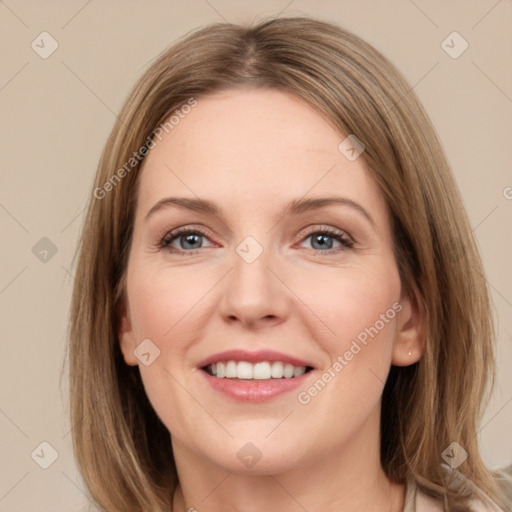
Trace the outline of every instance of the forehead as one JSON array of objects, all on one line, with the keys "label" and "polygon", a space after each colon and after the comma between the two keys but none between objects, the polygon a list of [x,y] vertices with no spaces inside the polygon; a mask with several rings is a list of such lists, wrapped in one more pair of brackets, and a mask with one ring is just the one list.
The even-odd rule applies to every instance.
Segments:
[{"label": "forehead", "polygon": [[337,193],[382,209],[386,205],[362,157],[350,162],[337,148],[347,135],[339,132],[326,117],[300,98],[289,93],[265,89],[237,89],[224,91],[197,99],[197,104],[187,115],[182,115],[170,131],[162,134],[162,140],[155,139],[156,146],[150,150],[143,164],[139,194],[140,204],[150,205],[166,195],[209,196],[222,204],[266,210],[305,196],[333,195]]}]

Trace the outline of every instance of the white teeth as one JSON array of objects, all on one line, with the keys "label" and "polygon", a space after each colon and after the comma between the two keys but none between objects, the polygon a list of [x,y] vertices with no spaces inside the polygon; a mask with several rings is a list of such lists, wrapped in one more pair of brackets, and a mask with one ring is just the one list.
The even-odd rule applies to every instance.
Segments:
[{"label": "white teeth", "polygon": [[285,378],[289,378],[293,377],[294,368],[293,365],[289,364],[286,364],[284,367],[284,376]]},{"label": "white teeth", "polygon": [[226,365],[225,376],[227,378],[236,378],[237,376],[237,364],[233,361],[228,361]]},{"label": "white teeth", "polygon": [[253,378],[262,380],[265,379],[270,379],[271,377],[271,367],[269,362],[261,362],[255,364],[253,370]]},{"label": "white teeth", "polygon": [[209,366],[209,372],[218,378],[230,378],[245,379],[264,380],[286,378],[286,379],[302,376],[306,371],[306,366],[298,367],[278,361],[272,363],[265,361],[253,364],[245,361],[237,361],[232,360],[228,361],[215,363]]},{"label": "white teeth", "polygon": [[274,378],[282,378],[284,375],[284,367],[283,363],[279,362],[275,362],[272,364],[271,373],[271,377]]},{"label": "white teeth", "polygon": [[245,379],[252,379],[253,377],[253,365],[250,363],[244,361],[240,361],[237,365],[237,375],[234,376],[234,378]]}]

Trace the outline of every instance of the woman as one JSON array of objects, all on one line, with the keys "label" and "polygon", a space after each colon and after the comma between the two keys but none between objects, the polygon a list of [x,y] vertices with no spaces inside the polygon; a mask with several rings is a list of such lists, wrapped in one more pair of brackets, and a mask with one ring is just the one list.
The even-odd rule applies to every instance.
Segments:
[{"label": "woman", "polygon": [[494,372],[493,329],[482,267],[462,203],[435,131],[413,92],[395,68],[372,47],[354,35],[331,24],[304,18],[267,20],[253,27],[219,24],[194,32],[169,49],[148,69],[126,101],[101,157],[79,249],[70,328],[71,397],[74,447],[79,467],[94,501],[105,511],[266,510],[499,511],[508,506],[480,457],[476,437],[481,407]]}]

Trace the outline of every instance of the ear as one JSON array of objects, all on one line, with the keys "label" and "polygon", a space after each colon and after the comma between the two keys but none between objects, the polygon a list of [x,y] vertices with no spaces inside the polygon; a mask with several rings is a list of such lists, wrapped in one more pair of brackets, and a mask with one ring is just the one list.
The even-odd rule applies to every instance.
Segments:
[{"label": "ear", "polygon": [[415,287],[414,289],[406,293],[402,293],[400,301],[402,308],[397,316],[397,331],[393,349],[392,360],[392,364],[398,366],[409,366],[419,361],[424,350],[425,338],[425,315],[422,303],[419,299],[419,293]]},{"label": "ear", "polygon": [[133,331],[128,307],[125,300],[123,298],[122,304],[120,308],[117,333],[121,351],[122,351],[126,364],[132,366],[138,365],[138,361],[134,353],[136,347],[134,334]]}]

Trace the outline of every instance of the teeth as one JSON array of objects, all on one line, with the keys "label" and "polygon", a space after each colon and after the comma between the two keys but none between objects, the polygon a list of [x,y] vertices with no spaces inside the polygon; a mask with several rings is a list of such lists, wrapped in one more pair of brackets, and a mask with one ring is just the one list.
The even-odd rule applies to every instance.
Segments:
[{"label": "teeth", "polygon": [[289,378],[293,377],[294,369],[293,365],[289,364],[286,364],[284,367],[284,376],[285,378]]},{"label": "teeth", "polygon": [[226,365],[225,373],[225,377],[228,378],[236,378],[237,376],[237,366],[235,362],[236,361],[228,361]]},{"label": "teeth", "polygon": [[284,367],[283,363],[279,362],[274,362],[272,365],[271,370],[271,374],[272,378],[282,378],[284,375]]},{"label": "teeth", "polygon": [[306,371],[306,367],[296,367],[290,364],[286,364],[282,362],[259,362],[254,364],[244,361],[235,361],[231,360],[224,362],[219,362],[208,366],[208,372],[219,378],[230,378],[245,379],[264,380],[286,378],[286,379],[302,376]]},{"label": "teeth", "polygon": [[256,363],[253,367],[253,378],[262,380],[271,378],[271,367],[270,363],[266,362],[259,362],[261,363]]},{"label": "teeth", "polygon": [[293,377],[297,377],[300,376],[305,373],[305,367],[294,367],[293,372]]},{"label": "teeth", "polygon": [[253,365],[250,363],[242,361],[239,361],[236,367],[236,375],[234,375],[234,378],[247,379],[252,379],[253,377]]}]

